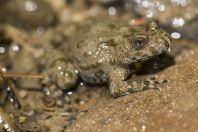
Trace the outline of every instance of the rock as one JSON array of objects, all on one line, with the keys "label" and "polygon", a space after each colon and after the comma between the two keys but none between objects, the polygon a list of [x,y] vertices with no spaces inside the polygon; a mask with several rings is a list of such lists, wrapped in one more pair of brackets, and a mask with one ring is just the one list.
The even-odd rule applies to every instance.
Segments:
[{"label": "rock", "polygon": [[21,90],[18,92],[20,97],[23,99],[25,99],[28,95],[27,91],[23,90]]},{"label": "rock", "polygon": [[29,30],[35,29],[39,27],[47,27],[55,25],[57,22],[56,14],[54,12],[50,6],[45,1],[41,0],[3,0],[5,4],[1,4],[0,7],[0,23],[12,24],[13,25],[20,27],[24,29]]}]

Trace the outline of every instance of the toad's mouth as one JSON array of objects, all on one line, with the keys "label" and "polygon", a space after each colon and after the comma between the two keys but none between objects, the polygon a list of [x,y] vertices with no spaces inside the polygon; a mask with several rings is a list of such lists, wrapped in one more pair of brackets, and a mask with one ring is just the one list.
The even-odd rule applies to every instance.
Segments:
[{"label": "toad's mouth", "polygon": [[[138,60],[132,64],[132,66],[134,70],[133,72],[137,72],[142,70],[143,67],[144,69],[144,64],[147,62],[151,61],[156,57],[158,57],[156,56],[152,56],[148,57],[148,56],[144,58],[142,56],[141,60],[138,61]],[[159,56],[160,55],[164,53],[162,53],[158,55]]]},{"label": "toad's mouth", "polygon": [[166,52],[150,59],[148,59],[145,61],[133,63],[131,67],[132,67],[133,71],[134,72],[139,75],[146,74],[150,74],[159,72],[166,68],[175,64],[175,60],[173,56],[169,54],[167,54]]},{"label": "toad's mouth", "polygon": [[144,56],[146,57],[141,56],[140,58],[133,58],[135,57],[131,58],[129,59],[131,59],[133,64],[137,64],[142,63],[155,57],[156,56],[151,55],[153,56]]},{"label": "toad's mouth", "polygon": [[136,62],[138,63],[134,63],[133,67],[135,67],[133,69],[135,70],[132,72],[137,72],[141,70],[143,66],[143,62]]},{"label": "toad's mouth", "polygon": [[138,63],[136,64],[142,63],[146,61],[152,60],[154,58],[160,55],[165,54],[170,54],[170,47],[168,47],[168,48],[163,50],[159,52],[153,52],[149,55],[147,54],[148,55],[144,55],[144,54],[140,57],[139,58],[135,57],[130,58],[131,62],[134,64]]},{"label": "toad's mouth", "polygon": [[142,70],[144,64],[143,63],[145,62],[137,62],[130,65],[132,71],[130,72],[132,73],[136,73]]}]

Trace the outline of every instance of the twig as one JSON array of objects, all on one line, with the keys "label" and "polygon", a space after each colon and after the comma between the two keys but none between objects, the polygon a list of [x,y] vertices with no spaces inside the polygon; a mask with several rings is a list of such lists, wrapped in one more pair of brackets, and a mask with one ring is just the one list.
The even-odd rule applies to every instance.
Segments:
[{"label": "twig", "polygon": [[35,74],[27,74],[13,73],[0,73],[1,76],[5,78],[31,78],[38,79],[42,79],[45,77],[43,75]]}]

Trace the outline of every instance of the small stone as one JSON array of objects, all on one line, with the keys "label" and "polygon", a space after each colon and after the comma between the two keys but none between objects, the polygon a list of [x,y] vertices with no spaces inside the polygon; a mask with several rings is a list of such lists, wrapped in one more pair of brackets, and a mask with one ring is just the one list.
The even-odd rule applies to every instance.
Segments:
[{"label": "small stone", "polygon": [[97,100],[96,99],[92,99],[87,102],[85,103],[80,103],[79,108],[80,111],[86,111],[90,109],[90,108],[96,104]]},{"label": "small stone", "polygon": [[21,90],[17,93],[19,93],[19,96],[23,99],[27,98],[28,94],[27,91],[23,90]]},{"label": "small stone", "polygon": [[49,107],[53,107],[55,105],[55,101],[54,98],[53,98],[49,96],[44,96],[43,99],[42,99],[44,104]]},{"label": "small stone", "polygon": [[25,122],[27,118],[28,117],[22,116],[21,115],[18,119],[20,124]]}]

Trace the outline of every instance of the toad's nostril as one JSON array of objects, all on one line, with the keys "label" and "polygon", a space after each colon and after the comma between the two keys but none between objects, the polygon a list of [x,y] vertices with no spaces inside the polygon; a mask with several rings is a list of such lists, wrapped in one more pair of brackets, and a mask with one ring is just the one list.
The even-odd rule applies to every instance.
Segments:
[{"label": "toad's nostril", "polygon": [[154,30],[158,28],[159,27],[157,23],[155,21],[151,21],[147,23],[146,28],[147,31],[152,30]]}]

